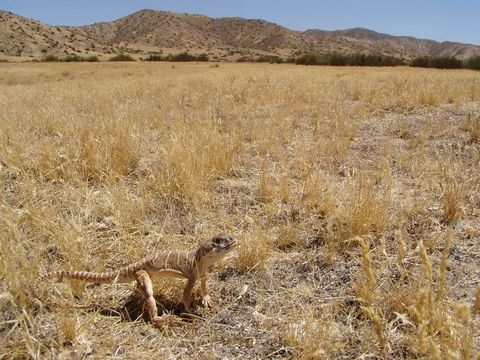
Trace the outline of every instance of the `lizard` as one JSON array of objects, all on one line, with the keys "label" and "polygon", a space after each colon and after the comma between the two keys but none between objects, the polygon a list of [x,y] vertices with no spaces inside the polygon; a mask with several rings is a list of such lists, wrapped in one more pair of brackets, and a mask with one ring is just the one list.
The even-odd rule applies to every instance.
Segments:
[{"label": "lizard", "polygon": [[187,280],[183,293],[183,303],[187,313],[192,313],[192,292],[197,280],[200,280],[201,288],[202,305],[207,308],[212,307],[212,301],[208,293],[208,271],[211,266],[236,248],[237,244],[235,237],[224,233],[220,233],[202,244],[194,251],[161,251],[145,257],[140,260],[118,270],[106,272],[68,271],[51,271],[39,276],[33,285],[33,295],[40,300],[38,293],[38,283],[45,279],[53,279],[58,283],[65,278],[85,281],[93,283],[115,283],[136,281],[138,291],[144,302],[144,309],[147,313],[150,321],[157,327],[176,317],[169,315],[158,316],[156,303],[153,294],[152,278],[167,277],[173,277]]}]

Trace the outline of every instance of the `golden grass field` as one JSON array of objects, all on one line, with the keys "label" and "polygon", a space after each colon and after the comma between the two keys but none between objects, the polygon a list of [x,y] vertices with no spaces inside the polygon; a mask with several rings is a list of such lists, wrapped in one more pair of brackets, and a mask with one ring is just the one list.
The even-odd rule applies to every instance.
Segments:
[{"label": "golden grass field", "polygon": [[[261,64],[65,63],[61,64],[0,64],[0,358],[36,358],[215,359],[291,358],[310,359],[399,358],[478,359],[480,339],[480,72],[430,70],[406,68],[343,68]],[[31,284],[40,273],[57,269],[101,271],[118,268],[160,249],[190,249],[223,229],[239,238],[241,248],[212,271],[210,286],[215,303],[214,309],[197,308],[198,318],[158,329],[141,318],[128,317],[127,302],[135,284],[91,285],[74,282],[41,285],[64,305],[45,307],[32,300]],[[167,280],[155,285],[160,310],[181,315],[183,281]]]}]

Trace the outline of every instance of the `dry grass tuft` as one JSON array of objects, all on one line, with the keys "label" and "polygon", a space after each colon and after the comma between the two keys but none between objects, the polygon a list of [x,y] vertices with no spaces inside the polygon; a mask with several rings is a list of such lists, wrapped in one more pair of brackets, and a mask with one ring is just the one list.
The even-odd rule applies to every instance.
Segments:
[{"label": "dry grass tuft", "polygon": [[479,115],[475,115],[471,113],[468,113],[466,119],[462,125],[462,129],[466,130],[469,134],[471,142],[479,142],[480,140],[480,117]]},{"label": "dry grass tuft", "polygon": [[384,334],[384,327],[381,319],[374,309],[367,307],[363,307],[362,305],[361,309],[364,314],[371,320],[374,326],[375,332],[378,338],[379,342],[381,348],[384,348],[386,345],[386,338]]},{"label": "dry grass tuft", "polygon": [[440,182],[440,186],[442,193],[440,197],[442,202],[443,216],[443,220],[447,222],[454,222],[459,218],[462,210],[463,202],[466,195],[467,189],[465,184],[457,180],[456,178],[460,178],[460,175],[454,175],[447,167],[444,163],[440,163],[440,171],[442,175],[442,178]]},{"label": "dry grass tuft", "polygon": [[304,320],[298,323],[292,322],[288,327],[284,336],[286,344],[290,347],[296,350],[296,355],[298,358],[311,359],[320,359],[326,356],[325,352],[321,347],[321,343],[322,339],[325,339],[325,334],[328,330],[323,327],[323,324],[318,321],[311,315]]},{"label": "dry grass tuft", "polygon": [[64,309],[59,315],[57,322],[58,332],[62,334],[65,342],[71,344],[72,344],[77,340],[78,334],[76,322],[70,313],[72,311]]},{"label": "dry grass tuft", "polygon": [[348,179],[345,188],[341,190],[343,193],[337,194],[337,199],[341,199],[329,220],[328,228],[329,232],[329,246],[338,251],[342,249],[348,249],[349,245],[355,243],[349,240],[357,236],[361,236],[371,234],[382,234],[388,226],[390,201],[389,190],[376,185],[374,181],[365,174],[359,174],[356,178]]},{"label": "dry grass tuft", "polygon": [[269,238],[267,231],[260,228],[258,228],[245,235],[245,237],[240,238],[241,245],[239,250],[237,250],[236,266],[239,270],[250,271],[256,269],[264,269],[266,261],[271,254],[273,250],[272,242]]}]

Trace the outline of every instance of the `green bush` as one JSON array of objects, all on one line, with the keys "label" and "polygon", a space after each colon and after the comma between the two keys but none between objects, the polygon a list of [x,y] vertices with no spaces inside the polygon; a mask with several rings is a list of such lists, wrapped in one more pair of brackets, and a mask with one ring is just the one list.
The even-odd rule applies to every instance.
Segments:
[{"label": "green bush", "polygon": [[44,63],[45,62],[57,62],[61,60],[57,57],[59,56],[52,55],[48,55],[43,58]]},{"label": "green bush", "polygon": [[184,62],[195,61],[195,56],[185,52],[174,55],[170,55],[167,57],[168,61]]},{"label": "green bush", "polygon": [[204,62],[208,62],[209,58],[207,54],[193,55],[186,52],[183,52],[178,54],[172,55],[164,56],[157,54],[152,54],[144,60],[147,61],[160,61],[181,62],[189,62],[193,61]]},{"label": "green bush", "polygon": [[475,56],[471,56],[466,62],[466,67],[476,70],[480,70],[480,55],[473,55]]},{"label": "green bush", "polygon": [[347,56],[347,65],[358,66],[394,66],[405,65],[404,61],[400,59],[395,57],[382,55],[372,54],[367,55],[363,54],[355,54]]},{"label": "green bush", "polygon": [[204,62],[208,62],[209,60],[209,58],[207,54],[201,53],[203,54],[201,54],[197,56],[197,60],[196,61]]},{"label": "green bush", "polygon": [[89,56],[85,59],[85,61],[90,62],[98,62],[99,60],[97,56],[93,55]]},{"label": "green bush", "polygon": [[42,61],[47,62],[95,62],[99,61],[98,57],[93,55],[91,56],[85,57],[87,58],[77,55],[68,55],[62,58],[52,55],[48,55],[42,59]]},{"label": "green bush", "polygon": [[305,53],[296,58],[295,58],[294,62],[297,64],[304,65],[325,65],[327,64],[322,61],[322,56],[318,54],[310,53]]},{"label": "green bush", "polygon": [[166,60],[168,61],[179,62],[184,62],[197,61],[204,62],[209,61],[209,58],[207,54],[193,55],[190,54],[186,52],[184,52],[174,55],[169,55]]},{"label": "green bush", "polygon": [[[321,65],[344,66],[396,66],[405,64],[403,60],[390,56],[370,54],[349,54],[329,53],[323,54],[309,53],[305,53],[294,59],[293,62],[297,64],[308,65]],[[292,61],[290,58],[288,61]]]},{"label": "green bush", "polygon": [[61,59],[60,60],[60,61],[69,62],[81,62],[86,60],[84,58],[77,55],[69,55]]},{"label": "green bush", "polygon": [[280,57],[276,55],[263,55],[261,56],[260,56],[254,61],[259,62],[267,62],[272,64],[275,63],[284,63],[284,60]]},{"label": "green bush", "polygon": [[241,63],[250,62],[253,60],[247,56],[243,56],[239,58],[235,61]]},{"label": "green bush", "polygon": [[431,62],[429,57],[423,56],[425,57],[417,57],[411,60],[409,64],[409,66],[414,67],[423,67],[427,68],[430,67]]},{"label": "green bush", "polygon": [[110,58],[108,61],[135,61],[135,59],[130,56],[130,55],[122,53],[119,54]]},{"label": "green bush", "polygon": [[166,57],[162,57],[161,55],[155,55],[151,54],[153,55],[148,55],[150,56],[146,58],[145,61],[166,61]]},{"label": "green bush", "polygon": [[409,65],[413,67],[435,68],[442,69],[460,69],[464,67],[464,65],[462,61],[454,57],[440,57],[423,56],[414,58],[410,61]]}]

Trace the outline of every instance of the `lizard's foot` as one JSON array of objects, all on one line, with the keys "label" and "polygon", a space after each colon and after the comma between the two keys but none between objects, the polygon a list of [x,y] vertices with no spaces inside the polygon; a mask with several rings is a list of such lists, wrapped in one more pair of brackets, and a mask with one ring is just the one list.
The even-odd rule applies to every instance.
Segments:
[{"label": "lizard's foot", "polygon": [[202,305],[206,308],[211,308],[213,306],[213,302],[210,296],[209,295],[205,295],[202,300]]},{"label": "lizard's foot", "polygon": [[159,327],[170,324],[177,323],[181,322],[183,320],[179,317],[174,315],[163,315],[161,316],[155,316],[152,320],[153,325]]}]

